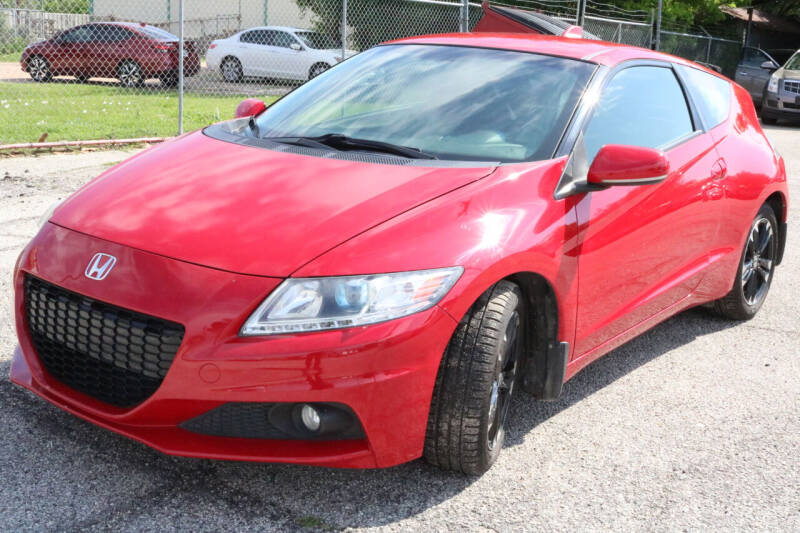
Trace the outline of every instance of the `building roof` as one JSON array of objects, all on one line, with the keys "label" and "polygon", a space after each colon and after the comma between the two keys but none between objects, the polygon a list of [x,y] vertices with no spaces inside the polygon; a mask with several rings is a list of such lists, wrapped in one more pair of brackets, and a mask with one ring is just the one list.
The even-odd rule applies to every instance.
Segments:
[{"label": "building roof", "polygon": [[[791,20],[763,11],[753,8],[752,23],[766,29],[783,33],[787,33],[800,34],[800,24]],[[719,9],[724,13],[735,18],[745,21],[749,21],[749,8],[743,7],[738,7],[720,6]]]}]

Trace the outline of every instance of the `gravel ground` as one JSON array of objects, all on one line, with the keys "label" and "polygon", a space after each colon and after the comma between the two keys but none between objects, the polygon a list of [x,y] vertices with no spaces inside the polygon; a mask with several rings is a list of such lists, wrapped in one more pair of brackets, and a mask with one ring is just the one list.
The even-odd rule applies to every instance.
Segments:
[{"label": "gravel ground", "polygon": [[110,152],[0,159],[0,504],[0,530],[326,530],[352,528],[379,528],[389,530],[703,530],[800,530],[800,279],[800,129],[772,126],[767,133],[787,159],[795,203],[790,214],[790,236],[784,263],[778,270],[770,296],[758,316],[747,324],[722,321],[697,310],[685,312],[620,348],[583,371],[566,385],[564,395],[557,403],[538,403],[527,397],[516,398],[504,452],[492,470],[478,479],[441,472],[419,461],[382,471],[355,471],[172,458],[84,422],[11,385],[7,377],[15,339],[10,316],[10,274],[19,251],[37,229],[37,218],[47,207],[129,152]]}]

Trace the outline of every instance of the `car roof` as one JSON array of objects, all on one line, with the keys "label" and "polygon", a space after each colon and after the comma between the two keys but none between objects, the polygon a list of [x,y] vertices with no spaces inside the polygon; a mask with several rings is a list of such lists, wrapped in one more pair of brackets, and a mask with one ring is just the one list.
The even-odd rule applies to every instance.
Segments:
[{"label": "car roof", "polygon": [[544,54],[587,61],[611,67],[628,60],[639,59],[660,60],[690,66],[707,72],[719,77],[719,74],[703,66],[679,57],[643,48],[622,44],[603,41],[582,39],[527,33],[455,33],[412,37],[389,42],[393,44],[428,44],[478,47],[519,51]]},{"label": "car roof", "polygon": [[242,33],[253,30],[276,30],[292,32],[312,31],[314,30],[305,30],[300,28],[284,26],[256,26],[243,30],[238,33]]}]

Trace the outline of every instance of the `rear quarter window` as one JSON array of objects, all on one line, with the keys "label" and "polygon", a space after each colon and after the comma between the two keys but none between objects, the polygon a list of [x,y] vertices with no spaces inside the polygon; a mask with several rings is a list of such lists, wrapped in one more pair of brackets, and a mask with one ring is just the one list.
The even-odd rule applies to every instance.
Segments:
[{"label": "rear quarter window", "polygon": [[691,67],[679,66],[680,70],[683,76],[703,119],[706,129],[710,129],[718,125],[728,118],[730,110],[732,89],[729,82],[719,77]]}]

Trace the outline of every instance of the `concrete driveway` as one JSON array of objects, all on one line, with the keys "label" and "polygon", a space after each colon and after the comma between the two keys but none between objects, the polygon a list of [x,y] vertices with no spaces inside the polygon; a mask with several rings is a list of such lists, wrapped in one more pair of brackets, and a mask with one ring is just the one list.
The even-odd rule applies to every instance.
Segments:
[{"label": "concrete driveway", "polygon": [[788,247],[766,304],[754,320],[744,323],[719,320],[697,309],[685,312],[609,354],[570,381],[558,403],[539,403],[524,395],[515,399],[504,453],[492,470],[478,479],[438,471],[419,461],[386,470],[355,471],[172,458],[79,420],[11,384],[7,377],[15,339],[10,316],[10,276],[17,254],[37,230],[37,217],[51,204],[129,153],[111,152],[0,159],[0,481],[0,530],[165,531],[382,529],[387,530],[480,531],[539,530],[572,532],[588,530],[641,531],[716,530],[800,531],[800,204],[800,129],[770,126],[768,133],[787,161],[794,201],[790,213]]}]

